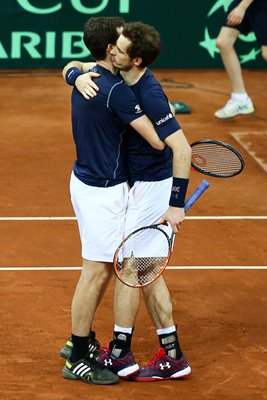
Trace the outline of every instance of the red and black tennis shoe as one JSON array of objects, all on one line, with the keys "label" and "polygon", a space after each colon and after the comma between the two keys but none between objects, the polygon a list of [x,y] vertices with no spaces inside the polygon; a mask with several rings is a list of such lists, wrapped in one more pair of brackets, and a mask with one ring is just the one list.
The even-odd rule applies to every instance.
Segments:
[{"label": "red and black tennis shoe", "polygon": [[109,345],[103,353],[96,358],[97,363],[103,367],[107,368],[112,372],[122,378],[127,378],[132,375],[139,371],[139,365],[137,364],[131,351],[130,351],[123,357],[116,357],[111,353]]},{"label": "red and black tennis shoe", "polygon": [[163,348],[159,348],[159,349],[155,356],[145,367],[141,368],[137,374],[131,377],[131,380],[138,381],[152,381],[172,379],[179,379],[183,378],[187,376],[191,373],[191,368],[186,360],[184,356],[183,356],[178,360],[171,358],[167,356],[165,351]]}]

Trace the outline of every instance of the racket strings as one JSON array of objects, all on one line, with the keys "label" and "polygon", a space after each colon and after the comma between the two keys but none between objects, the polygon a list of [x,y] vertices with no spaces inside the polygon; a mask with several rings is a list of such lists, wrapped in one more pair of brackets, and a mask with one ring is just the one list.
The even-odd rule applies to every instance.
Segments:
[{"label": "racket strings", "polygon": [[206,144],[198,144],[192,147],[192,159],[193,165],[207,172],[211,171],[222,175],[226,174],[232,174],[240,171],[243,165],[241,160],[237,154],[230,149],[226,147],[221,146],[217,144]]},{"label": "racket strings", "polygon": [[148,283],[153,281],[160,273],[163,265],[166,263],[167,259],[166,257],[159,258],[153,257],[142,259],[138,258],[130,259],[125,258],[123,262],[119,262],[117,267],[121,277],[126,283],[133,285],[144,285]]},{"label": "racket strings", "polygon": [[116,261],[116,272],[119,278],[129,285],[137,287],[139,286],[143,286],[155,280],[165,267],[168,261],[170,249],[168,240],[165,234],[159,229],[147,228],[138,231],[127,239],[118,250]]}]

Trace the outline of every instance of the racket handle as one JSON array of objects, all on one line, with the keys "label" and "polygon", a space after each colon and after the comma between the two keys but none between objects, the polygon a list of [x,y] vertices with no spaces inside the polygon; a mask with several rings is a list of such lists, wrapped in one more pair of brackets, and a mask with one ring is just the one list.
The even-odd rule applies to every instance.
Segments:
[{"label": "racket handle", "polygon": [[204,180],[202,180],[201,184],[200,184],[187,200],[185,203],[184,208],[185,211],[188,211],[197,200],[205,191],[205,190],[209,188],[210,184],[208,181]]}]

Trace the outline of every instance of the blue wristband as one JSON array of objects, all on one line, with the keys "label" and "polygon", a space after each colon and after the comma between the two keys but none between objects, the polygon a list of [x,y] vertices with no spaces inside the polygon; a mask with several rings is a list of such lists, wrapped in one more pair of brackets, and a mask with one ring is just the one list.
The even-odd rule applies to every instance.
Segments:
[{"label": "blue wristband", "polygon": [[75,84],[75,82],[78,76],[82,74],[82,72],[76,67],[70,67],[67,71],[65,77],[66,81],[69,85],[74,86]]},{"label": "blue wristband", "polygon": [[173,183],[169,205],[175,207],[179,207],[183,208],[185,203],[185,198],[189,181],[189,179],[173,177]]}]

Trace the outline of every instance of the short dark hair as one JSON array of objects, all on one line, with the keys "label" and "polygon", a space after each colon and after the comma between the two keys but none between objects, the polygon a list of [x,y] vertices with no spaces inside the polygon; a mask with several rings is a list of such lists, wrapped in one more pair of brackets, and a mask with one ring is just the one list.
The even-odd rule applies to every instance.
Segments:
[{"label": "short dark hair", "polygon": [[153,63],[160,53],[161,45],[160,34],[154,27],[141,22],[130,22],[125,24],[124,29],[123,27],[122,35],[131,41],[131,43],[127,50],[127,54],[132,58],[138,57],[142,58],[141,66],[145,67]]},{"label": "short dark hair", "polygon": [[125,25],[125,21],[120,17],[92,17],[85,23],[84,28],[84,34],[83,39],[86,46],[96,60],[102,60],[106,58],[106,54],[107,46],[111,44],[115,45],[117,40],[119,36],[117,29]]}]

